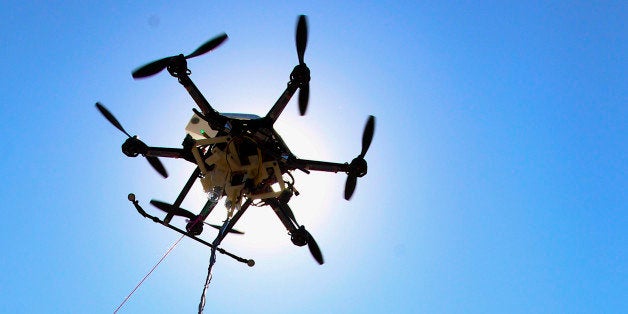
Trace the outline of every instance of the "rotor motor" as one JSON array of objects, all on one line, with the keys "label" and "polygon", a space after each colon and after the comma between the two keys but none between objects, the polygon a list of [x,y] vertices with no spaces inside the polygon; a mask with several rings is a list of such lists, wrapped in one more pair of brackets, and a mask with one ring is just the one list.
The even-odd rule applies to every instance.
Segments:
[{"label": "rotor motor", "polygon": [[187,61],[184,55],[182,54],[181,54],[179,55],[171,58],[170,62],[167,67],[167,71],[174,77],[178,77],[183,74],[189,75],[191,72],[187,67]]},{"label": "rotor motor", "polygon": [[123,153],[127,156],[130,157],[136,157],[140,154],[144,154],[147,150],[148,146],[140,140],[135,136],[127,139],[123,144],[121,148]]},{"label": "rotor motor", "polygon": [[299,246],[303,246],[307,244],[307,236],[305,232],[304,233],[305,228],[301,227],[300,228],[291,233],[291,240],[294,245]]},{"label": "rotor motor", "polygon": [[367,174],[367,163],[365,159],[361,157],[356,158],[351,161],[350,165],[350,170],[354,175],[358,177],[362,177]]},{"label": "rotor motor", "polygon": [[311,236],[302,224],[298,229],[291,233],[291,240],[295,245],[300,246],[302,246],[307,245]]},{"label": "rotor motor", "polygon": [[308,67],[307,67],[305,63],[295,66],[291,74],[290,75],[290,80],[297,83],[299,87],[301,87],[309,83],[311,78],[310,75],[310,71]]}]

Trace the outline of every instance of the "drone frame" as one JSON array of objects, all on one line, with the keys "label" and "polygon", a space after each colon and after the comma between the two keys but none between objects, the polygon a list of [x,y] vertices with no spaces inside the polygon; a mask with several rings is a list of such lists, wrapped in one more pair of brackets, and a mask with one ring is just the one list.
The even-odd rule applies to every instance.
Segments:
[{"label": "drone frame", "polygon": [[[187,56],[182,54],[157,60],[133,71],[133,77],[137,79],[154,75],[165,69],[186,89],[200,110],[193,109],[195,116],[201,119],[216,133],[214,137],[194,138],[188,134],[182,143],[183,148],[151,147],[145,144],[135,136],[130,136],[113,115],[101,103],[96,104],[101,113],[117,128],[128,136],[121,149],[129,158],[143,155],[162,176],[167,177],[167,172],[158,158],[180,158],[197,165],[172,205],[152,200],[153,205],[167,212],[163,220],[145,213],[132,193],[128,197],[141,215],[170,228],[249,265],[254,266],[254,260],[240,258],[219,248],[220,243],[255,200],[271,207],[289,233],[294,244],[300,246],[307,244],[313,256],[320,265],[325,262],[315,240],[303,225],[299,225],[288,203],[292,195],[298,193],[291,183],[284,180],[283,175],[297,169],[309,174],[310,171],[343,172],[348,175],[345,191],[345,199],[350,200],[356,185],[356,179],[367,174],[367,166],[364,156],[371,143],[374,130],[374,116],[369,116],[363,135],[361,153],[350,163],[341,163],[302,159],[296,157],[277,133],[273,126],[298,89],[300,114],[305,115],[309,98],[310,71],[304,61],[304,54],[307,41],[307,25],[305,15],[300,15],[297,26],[296,41],[299,64],[293,70],[286,88],[265,116],[253,119],[241,119],[221,114],[213,108],[190,78],[191,71],[187,68],[187,60],[211,51],[228,38],[224,33],[212,39]],[[226,195],[232,202],[228,216],[216,240],[211,244],[197,237],[203,227],[197,223],[204,221],[218,201],[209,199],[199,216],[179,207],[198,178],[206,191],[213,186],[221,186],[219,199]],[[245,182],[236,182],[242,185],[232,186],[230,182],[211,179],[212,173],[220,164],[223,155],[228,165],[230,177],[234,171],[247,173],[254,183],[255,191],[243,189]],[[245,166],[240,162],[229,164],[228,157],[238,155],[233,139],[244,137],[255,143],[258,158],[252,158]],[[169,224],[175,215],[188,217],[191,221],[185,231]],[[279,184],[279,191],[272,190],[271,184]],[[243,195],[244,190],[249,191]]]}]

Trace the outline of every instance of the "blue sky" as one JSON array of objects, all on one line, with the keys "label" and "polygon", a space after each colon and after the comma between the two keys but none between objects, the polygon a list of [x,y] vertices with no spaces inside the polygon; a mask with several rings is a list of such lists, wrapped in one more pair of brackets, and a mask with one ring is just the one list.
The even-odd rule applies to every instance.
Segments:
[{"label": "blue sky", "polygon": [[[305,59],[312,72],[310,105],[306,117],[299,117],[293,100],[277,123],[278,130],[299,157],[344,162],[358,155],[362,129],[369,113],[377,117],[375,137],[367,157],[370,173],[360,180],[352,202],[343,201],[344,174],[297,175],[297,187],[303,193],[291,202],[298,220],[310,230],[323,250],[325,266],[317,265],[306,249],[293,246],[280,223],[267,207],[248,212],[238,225],[247,235],[225,239],[223,247],[258,263],[251,269],[219,254],[207,298],[207,313],[411,313],[624,313],[628,311],[627,116],[627,4],[620,1],[581,2],[573,1],[484,2],[468,1],[413,2],[323,1],[297,4],[289,1],[258,2],[139,1],[129,4],[112,1],[62,1],[54,2],[4,2],[0,11],[0,50],[4,74],[0,78],[0,107],[2,139],[1,169],[3,209],[0,268],[0,307],[8,313],[111,313],[179,235],[140,217],[125,198],[132,191],[145,206],[150,199],[173,201],[193,168],[179,160],[163,161],[172,176],[163,181],[144,160],[126,158],[118,149],[125,137],[107,123],[93,107],[101,100],[132,134],[139,134],[149,145],[177,147],[194,104],[183,88],[167,74],[134,82],[130,74],[134,68],[161,57],[190,52],[206,40],[225,31],[230,37],[219,49],[189,62],[193,80],[218,111],[265,114],[282,92],[296,61],[294,30],[298,14],[308,14],[309,40]],[[121,313],[169,313],[196,312],[210,252],[187,238],[175,249],[123,308]],[[198,185],[184,206],[198,212],[204,199]],[[220,222],[225,213],[215,211],[210,220]]]}]

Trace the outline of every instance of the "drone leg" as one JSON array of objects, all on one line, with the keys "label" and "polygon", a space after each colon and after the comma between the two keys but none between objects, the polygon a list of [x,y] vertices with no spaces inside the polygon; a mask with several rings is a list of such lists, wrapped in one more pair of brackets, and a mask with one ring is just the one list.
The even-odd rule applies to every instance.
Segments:
[{"label": "drone leg", "polygon": [[192,235],[197,236],[201,234],[203,230],[203,225],[205,220],[210,214],[218,203],[220,199],[208,199],[206,203],[199,214],[195,218],[190,220],[186,226],[186,230]]},{"label": "drone leg", "polygon": [[247,199],[242,205],[241,207],[234,215],[230,220],[224,231],[217,237],[215,241],[217,241],[215,245],[219,244],[233,228],[234,226],[237,222],[242,216],[248,208],[251,205],[252,201],[251,199]]},{"label": "drone leg", "polygon": [[[174,209],[180,207],[184,199],[187,195],[189,191],[198,177],[200,173],[200,169],[197,167],[192,174],[186,183],[173,205]],[[169,224],[174,215],[170,213],[164,218],[164,223]]]}]

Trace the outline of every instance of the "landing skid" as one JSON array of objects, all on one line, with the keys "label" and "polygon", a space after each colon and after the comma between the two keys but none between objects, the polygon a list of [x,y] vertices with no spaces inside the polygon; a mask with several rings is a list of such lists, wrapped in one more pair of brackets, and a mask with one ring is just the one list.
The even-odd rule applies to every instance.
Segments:
[{"label": "landing skid", "polygon": [[142,216],[151,220],[156,223],[160,224],[169,228],[185,236],[205,245],[210,248],[214,248],[220,253],[228,256],[242,263],[244,263],[251,267],[255,266],[255,261],[252,259],[246,259],[233,254],[204,240],[193,235],[179,228],[159,219],[159,218],[151,215],[145,212],[136,199],[134,194],[129,194],[128,198],[133,204],[137,210]]}]

